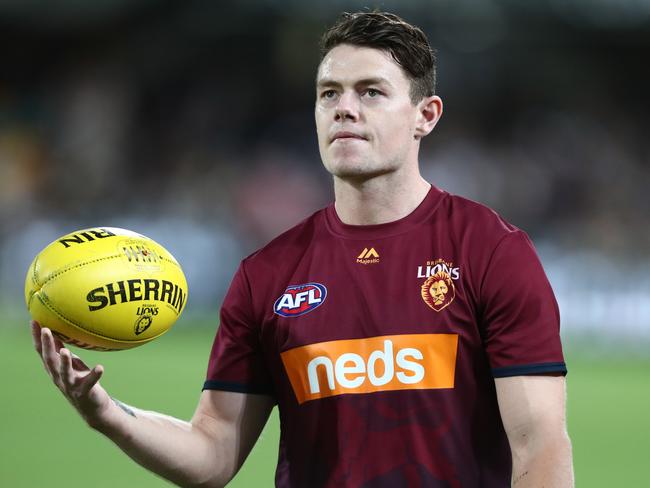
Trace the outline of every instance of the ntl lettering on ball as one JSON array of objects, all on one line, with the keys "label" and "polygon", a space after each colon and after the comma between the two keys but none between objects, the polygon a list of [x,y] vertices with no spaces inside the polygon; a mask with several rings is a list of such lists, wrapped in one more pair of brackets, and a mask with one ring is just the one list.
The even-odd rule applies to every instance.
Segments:
[{"label": "ntl lettering on ball", "polygon": [[147,301],[153,300],[165,302],[172,306],[177,313],[180,313],[186,298],[186,294],[181,287],[167,280],[145,279],[132,279],[108,284],[101,287],[96,288],[87,293],[87,299],[89,311],[96,311],[115,304],[142,300]]}]

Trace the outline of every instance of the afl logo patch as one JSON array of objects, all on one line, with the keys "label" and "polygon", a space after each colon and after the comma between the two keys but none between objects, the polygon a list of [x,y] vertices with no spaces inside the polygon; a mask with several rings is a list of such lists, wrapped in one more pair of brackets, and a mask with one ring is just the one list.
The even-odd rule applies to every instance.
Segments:
[{"label": "afl logo patch", "polygon": [[317,283],[309,283],[298,285],[292,285],[286,288],[285,292],[274,302],[274,313],[284,317],[293,317],[303,315],[313,310],[318,307],[324,302],[327,295],[327,290],[324,285]]}]

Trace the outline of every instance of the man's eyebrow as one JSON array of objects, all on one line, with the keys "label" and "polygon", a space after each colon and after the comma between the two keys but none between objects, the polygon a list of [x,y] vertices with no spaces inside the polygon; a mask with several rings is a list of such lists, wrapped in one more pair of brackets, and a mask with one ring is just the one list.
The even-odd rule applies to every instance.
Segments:
[{"label": "man's eyebrow", "polygon": [[362,79],[357,81],[355,85],[359,86],[378,85],[387,85],[392,86],[392,85],[388,79],[381,77],[370,77],[372,78],[368,78]]},{"label": "man's eyebrow", "polygon": [[[381,77],[371,77],[358,80],[355,82],[355,86],[381,85],[383,84],[393,86],[388,79]],[[335,80],[328,78],[324,78],[317,81],[317,88],[330,87],[335,87],[339,88],[343,85],[341,83]]]},{"label": "man's eyebrow", "polygon": [[324,78],[317,81],[317,86],[318,88],[327,87],[341,87],[340,83],[332,79],[328,78]]}]

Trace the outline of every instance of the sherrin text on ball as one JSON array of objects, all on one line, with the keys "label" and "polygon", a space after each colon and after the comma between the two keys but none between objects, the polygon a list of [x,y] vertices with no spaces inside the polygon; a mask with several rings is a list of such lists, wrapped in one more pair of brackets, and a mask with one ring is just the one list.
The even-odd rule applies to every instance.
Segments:
[{"label": "sherrin text on ball", "polygon": [[166,332],[180,316],[187,302],[188,291],[186,279],[178,262],[164,247],[143,235],[120,228],[102,227],[81,230],[65,235],[51,243],[37,255],[28,270],[25,285],[25,296],[27,307],[33,319],[48,328],[64,342],[88,349],[103,350],[118,350],[136,347],[152,340]]}]

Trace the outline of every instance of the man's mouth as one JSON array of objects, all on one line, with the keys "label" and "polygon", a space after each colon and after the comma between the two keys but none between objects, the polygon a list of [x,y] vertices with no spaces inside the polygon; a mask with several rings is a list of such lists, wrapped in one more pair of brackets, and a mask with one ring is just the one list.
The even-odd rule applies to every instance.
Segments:
[{"label": "man's mouth", "polygon": [[332,143],[338,140],[367,140],[366,138],[358,134],[352,132],[346,131],[340,131],[336,133],[335,133],[330,142]]}]

